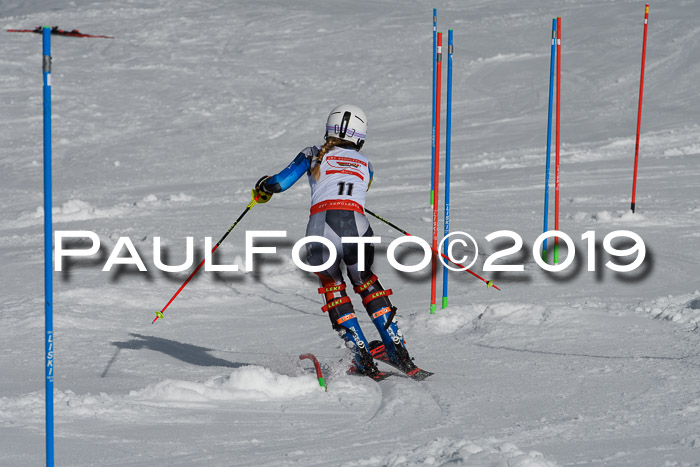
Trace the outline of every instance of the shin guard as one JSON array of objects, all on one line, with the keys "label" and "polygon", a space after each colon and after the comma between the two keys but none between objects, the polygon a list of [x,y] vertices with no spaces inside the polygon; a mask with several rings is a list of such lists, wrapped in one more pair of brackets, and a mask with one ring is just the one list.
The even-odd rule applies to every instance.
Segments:
[{"label": "shin guard", "polygon": [[377,370],[372,357],[369,351],[369,345],[362,331],[354,312],[350,312],[341,316],[333,316],[338,313],[333,313],[339,308],[334,308],[330,313],[333,326],[338,332],[339,336],[345,341],[345,345],[354,353],[354,363],[355,367],[359,373],[370,374]]},{"label": "shin guard", "polygon": [[396,307],[385,307],[373,312],[367,311],[371,318],[380,335],[382,342],[386,348],[387,354],[392,361],[399,362],[404,359],[408,355],[405,349],[405,342],[401,331],[398,326],[398,324],[394,318],[396,310]]},{"label": "shin guard", "polygon": [[388,297],[393,293],[391,289],[384,289],[378,279],[377,276],[372,274],[365,282],[359,285],[355,286],[353,290],[361,296],[363,304],[367,310],[378,310],[385,307],[393,307]]}]

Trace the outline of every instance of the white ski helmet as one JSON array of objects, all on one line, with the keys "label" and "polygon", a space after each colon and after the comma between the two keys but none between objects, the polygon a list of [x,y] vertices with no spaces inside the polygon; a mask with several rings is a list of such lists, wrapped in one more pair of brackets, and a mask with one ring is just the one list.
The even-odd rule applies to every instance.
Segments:
[{"label": "white ski helmet", "polygon": [[360,148],[363,144],[366,137],[367,129],[367,119],[365,113],[357,106],[346,104],[338,106],[331,110],[327,120],[325,138],[332,136],[344,140],[353,142]]}]

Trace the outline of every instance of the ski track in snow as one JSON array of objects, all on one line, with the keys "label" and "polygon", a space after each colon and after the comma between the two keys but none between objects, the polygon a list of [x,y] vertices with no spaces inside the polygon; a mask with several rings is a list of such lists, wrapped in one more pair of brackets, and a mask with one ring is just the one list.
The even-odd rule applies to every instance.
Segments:
[{"label": "ski track in snow", "polygon": [[[108,40],[53,37],[54,221],[56,230],[95,230],[103,247],[95,258],[70,260],[54,280],[56,459],[60,465],[190,465],[551,467],[557,465],[700,466],[700,333],[698,198],[700,29],[692,23],[700,11],[696,4],[652,5],[636,213],[629,210],[638,90],[641,5],[630,1],[524,5],[507,0],[438,5],[362,1],[340,12],[336,3],[268,1],[244,5],[169,0],[115,4],[99,0],[0,2],[4,29],[49,24],[117,38]],[[291,244],[304,235],[309,191],[304,182],[251,211],[214,258],[244,268],[244,229],[288,230],[276,256],[263,259],[255,273],[199,273],[155,325],[148,324],[191,272],[167,274],[154,269],[152,237],[161,236],[170,264],[184,262],[184,237],[195,238],[195,262],[202,259],[205,235],[218,240],[249,201],[250,188],[260,175],[279,171],[304,146],[319,143],[324,116],[342,97],[365,108],[371,120],[366,151],[376,168],[367,206],[413,234],[430,239],[432,213],[427,203],[430,108],[430,9],[437,5],[440,26],[455,28],[451,229],[469,231],[480,242],[479,264],[498,248],[483,239],[494,230],[511,229],[523,236],[523,250],[501,261],[524,264],[524,273],[487,273],[503,291],[497,293],[465,274],[450,273],[450,307],[428,315],[429,275],[396,273],[385,261],[386,245],[400,234],[372,218],[374,233],[383,237],[374,267],[399,309],[398,318],[416,363],[436,374],[422,383],[395,375],[380,383],[346,373],[351,358],[323,315],[315,277],[291,264]],[[4,268],[0,306],[0,466],[41,465],[44,441],[42,231],[43,219],[39,35],[5,33],[0,56],[3,143],[0,147],[0,255]],[[561,228],[574,239],[576,261],[563,275],[544,273],[534,262],[530,246],[542,229],[549,26],[555,14],[564,17],[562,107]],[[639,273],[626,275],[606,269],[602,238],[613,230],[632,230],[644,238],[648,256]],[[149,270],[145,274],[129,267],[100,271],[121,236],[130,237]],[[323,364],[329,391],[322,391],[308,362],[297,358],[313,351]],[[580,234],[596,231],[596,271],[587,271],[588,252]],[[376,336],[355,295],[356,314],[371,340]]]}]

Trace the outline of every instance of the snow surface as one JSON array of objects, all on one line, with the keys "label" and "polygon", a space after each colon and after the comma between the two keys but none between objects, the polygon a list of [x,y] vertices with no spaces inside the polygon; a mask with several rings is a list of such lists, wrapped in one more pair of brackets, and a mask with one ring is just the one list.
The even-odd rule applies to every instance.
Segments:
[{"label": "snow surface", "polygon": [[[350,466],[449,465],[527,467],[560,465],[700,466],[700,297],[699,164],[700,142],[700,4],[696,1],[660,2],[651,5],[636,215],[629,212],[638,93],[643,1],[357,1],[353,3],[269,0],[247,2],[160,0],[0,1],[0,21],[4,29],[48,25],[117,37],[113,40],[53,37],[54,229],[95,231],[103,248],[93,258],[71,259],[54,280],[56,459],[58,465],[213,465]],[[344,101],[363,107],[370,119],[366,152],[376,167],[367,206],[414,234],[430,238],[429,180],[432,7],[438,8],[440,30],[455,29],[451,228],[477,237],[482,254],[474,270],[496,281],[501,293],[464,273],[450,273],[450,307],[429,316],[429,273],[401,274],[389,267],[384,252],[398,233],[372,219],[375,233],[383,237],[374,269],[392,290],[409,349],[418,363],[436,374],[422,383],[395,376],[379,383],[346,374],[350,359],[322,312],[315,278],[291,264],[291,245],[304,235],[309,191],[304,181],[266,205],[255,207],[220,248],[219,262],[242,265],[245,229],[285,229],[289,238],[272,242],[280,253],[261,259],[256,273],[199,273],[154,326],[149,323],[189,274],[162,274],[153,265],[153,237],[161,236],[168,265],[184,262],[184,237],[192,236],[201,259],[206,235],[219,239],[249,201],[251,185],[263,174],[279,171],[303,146],[320,143],[327,110]],[[2,466],[41,465],[44,461],[42,118],[40,36],[3,33],[0,56],[0,252],[3,270],[0,288],[0,462]],[[551,17],[563,17],[561,227],[576,243],[576,261],[563,273],[545,273],[535,263],[530,250],[542,224]],[[604,267],[603,236],[618,229],[636,231],[646,242],[647,258],[639,271],[618,274]],[[522,273],[482,273],[483,259],[509,243],[489,244],[483,237],[502,228],[517,231],[526,242],[521,252],[504,260],[526,264]],[[149,272],[126,267],[100,271],[121,236],[131,237]],[[297,356],[313,351],[324,366],[329,392],[321,390],[309,361]],[[579,237],[588,230],[596,231],[596,272],[587,271],[587,244]],[[375,336],[365,315],[357,308],[368,335]]]}]

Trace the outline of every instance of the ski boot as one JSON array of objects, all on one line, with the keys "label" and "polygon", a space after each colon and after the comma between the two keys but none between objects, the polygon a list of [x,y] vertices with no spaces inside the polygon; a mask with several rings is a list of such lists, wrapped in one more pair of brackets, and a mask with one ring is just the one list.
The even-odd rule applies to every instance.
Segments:
[{"label": "ski boot", "polygon": [[[386,356],[393,365],[405,373],[411,373],[417,369],[405,346],[405,342],[401,331],[395,318],[396,311],[396,307],[384,307],[374,312],[368,312],[372,320],[380,335]],[[377,349],[380,344],[377,341],[370,343],[370,351]]]},{"label": "ski boot", "polygon": [[384,349],[378,349],[381,344],[377,341],[370,342],[370,352],[377,356],[384,351],[391,364],[405,373],[409,373],[417,368],[406,349],[402,334],[395,320],[396,308],[392,304],[388,297],[393,294],[392,289],[384,289],[377,277],[368,270],[365,276],[366,278],[364,282],[354,287],[354,291],[362,297],[363,304],[379,333]]},{"label": "ski boot", "polygon": [[329,278],[319,275],[323,285],[317,291],[324,296],[326,303],[322,308],[323,312],[328,312],[333,328],[345,342],[346,347],[354,352],[353,363],[350,371],[368,376],[374,379],[379,379],[385,374],[378,370],[372,356],[369,351],[369,346],[358,322],[350,299],[345,292],[345,283],[335,283]]},{"label": "ski boot", "polygon": [[376,376],[380,373],[369,351],[369,345],[361,329],[354,312],[351,312],[337,318],[334,322],[334,329],[336,329],[339,335],[345,342],[346,347],[354,353],[351,371],[372,377]]},{"label": "ski boot", "polygon": [[322,285],[317,292],[323,295],[326,303],[322,308],[323,313],[328,312],[333,328],[345,342],[346,346],[354,352],[353,363],[349,371],[356,373],[366,375],[377,381],[385,378],[391,374],[378,370],[370,351],[369,346],[357,319],[350,299],[345,292],[346,284],[340,280],[336,281],[330,277],[317,273]]}]

